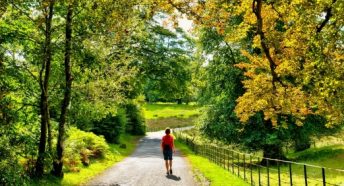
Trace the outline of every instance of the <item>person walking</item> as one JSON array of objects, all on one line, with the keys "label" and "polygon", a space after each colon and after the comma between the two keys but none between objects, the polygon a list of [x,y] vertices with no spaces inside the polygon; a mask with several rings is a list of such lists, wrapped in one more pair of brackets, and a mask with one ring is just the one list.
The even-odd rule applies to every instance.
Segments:
[{"label": "person walking", "polygon": [[161,147],[163,154],[165,162],[166,169],[167,173],[166,173],[167,175],[172,174],[173,174],[172,169],[172,158],[174,151],[175,153],[174,144],[174,138],[171,134],[171,129],[167,128],[165,131],[165,133],[166,135],[162,137],[161,143]]}]

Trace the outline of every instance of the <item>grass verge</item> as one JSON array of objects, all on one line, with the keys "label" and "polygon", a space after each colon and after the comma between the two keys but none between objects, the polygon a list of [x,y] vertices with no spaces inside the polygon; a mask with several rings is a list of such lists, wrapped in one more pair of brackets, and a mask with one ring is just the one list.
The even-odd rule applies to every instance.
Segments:
[{"label": "grass verge", "polygon": [[[209,181],[211,186],[221,186],[225,185],[238,186],[248,186],[249,184],[244,181],[236,176],[230,173],[221,167],[211,162],[207,159],[203,157],[196,155],[184,144],[177,141],[176,142],[176,146],[189,161],[191,165],[194,172],[199,172]],[[196,177],[200,182],[199,178],[200,177]]]},{"label": "grass verge", "polygon": [[120,141],[122,144],[126,144],[126,148],[120,148],[118,144],[109,144],[110,150],[113,155],[112,157],[102,160],[93,161],[88,167],[84,167],[78,172],[69,172],[65,173],[64,178],[61,180],[49,175],[43,179],[37,180],[33,180],[29,185],[37,186],[40,185],[47,185],[51,186],[64,185],[68,186],[81,185],[85,183],[95,176],[102,172],[108,168],[121,161],[126,157],[133,153],[136,148],[138,141],[142,136],[132,136],[127,134],[121,135]]}]

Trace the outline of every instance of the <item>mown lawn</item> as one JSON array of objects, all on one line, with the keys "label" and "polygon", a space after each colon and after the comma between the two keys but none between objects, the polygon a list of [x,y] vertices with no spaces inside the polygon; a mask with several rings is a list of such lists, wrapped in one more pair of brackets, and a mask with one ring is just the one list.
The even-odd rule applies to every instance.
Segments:
[{"label": "mown lawn", "polygon": [[197,120],[198,117],[196,116],[191,116],[193,117],[185,118],[180,118],[176,117],[164,118],[154,119],[146,120],[146,124],[149,128],[156,129],[164,129],[168,127],[171,128],[178,128],[183,127],[190,126],[194,125]]},{"label": "mown lawn", "polygon": [[172,128],[176,128],[194,125],[196,122],[200,113],[200,106],[189,104],[191,105],[179,104],[181,105],[169,103],[155,103],[153,104],[144,104],[144,113],[146,120],[146,124],[148,128],[153,130],[155,129],[162,130],[168,127]]},{"label": "mown lawn", "polygon": [[84,167],[78,172],[69,172],[65,173],[64,178],[61,180],[51,176],[46,176],[45,178],[38,181],[33,180],[29,185],[37,186],[44,185],[54,186],[61,185],[71,186],[80,185],[85,183],[95,176],[102,172],[106,169],[110,167],[119,162],[129,155],[133,153],[136,148],[138,141],[142,136],[133,136],[126,134],[121,136],[120,140],[122,144],[126,144],[126,148],[120,148],[118,144],[110,144],[110,150],[113,156],[110,155],[110,158],[102,160],[93,161],[88,167]]},{"label": "mown lawn", "polygon": [[208,183],[201,183],[204,182],[203,178],[201,177],[205,177],[207,181],[205,182],[209,182],[211,186],[222,186],[226,185],[237,186],[246,186],[250,185],[240,178],[239,178],[221,167],[211,162],[207,159],[203,157],[194,154],[186,145],[176,141],[176,146],[182,153],[187,159],[190,163],[195,174],[197,179],[201,182],[200,184],[202,185],[206,185]]},{"label": "mown lawn", "polygon": [[184,104],[162,103],[155,103],[153,104],[145,104],[144,107],[144,112],[145,118],[149,120],[149,119],[168,118],[173,117],[184,118],[188,118],[192,116],[200,115],[200,111],[199,106],[192,104],[188,105]]}]

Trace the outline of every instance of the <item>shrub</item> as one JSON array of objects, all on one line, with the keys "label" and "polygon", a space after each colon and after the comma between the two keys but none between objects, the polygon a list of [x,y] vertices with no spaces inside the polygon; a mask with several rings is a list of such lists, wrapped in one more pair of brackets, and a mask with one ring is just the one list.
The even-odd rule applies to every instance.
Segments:
[{"label": "shrub", "polygon": [[24,172],[22,168],[19,164],[17,159],[16,154],[11,148],[11,144],[9,138],[6,136],[0,136],[0,185],[23,185],[27,179],[26,175],[24,175]]},{"label": "shrub", "polygon": [[126,132],[130,134],[137,135],[141,135],[145,134],[145,124],[142,109],[136,105],[132,103],[128,103],[130,104],[125,105],[127,115],[127,119]]},{"label": "shrub", "polygon": [[107,153],[109,152],[109,147],[105,141],[104,137],[93,134],[95,133],[82,131],[73,127],[68,130],[68,137],[65,143],[64,159],[63,159],[66,171],[70,171],[75,172],[79,171],[78,167],[82,164],[89,165],[91,159],[98,159],[105,158]]},{"label": "shrub", "polygon": [[120,134],[124,133],[124,128],[127,122],[126,114],[125,109],[119,109],[116,115],[115,116],[109,115],[105,118],[99,121],[95,122],[94,123],[94,129],[91,131],[98,135],[103,135],[105,138],[107,142],[119,144],[119,140]]}]

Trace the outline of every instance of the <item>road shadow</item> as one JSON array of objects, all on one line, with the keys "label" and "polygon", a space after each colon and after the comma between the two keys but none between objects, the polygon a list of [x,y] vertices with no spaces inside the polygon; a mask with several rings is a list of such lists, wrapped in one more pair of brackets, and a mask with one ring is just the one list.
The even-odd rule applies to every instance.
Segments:
[{"label": "road shadow", "polygon": [[182,179],[180,177],[173,175],[166,175],[166,178],[176,181],[180,181]]}]

